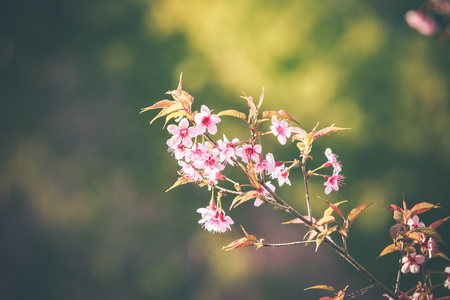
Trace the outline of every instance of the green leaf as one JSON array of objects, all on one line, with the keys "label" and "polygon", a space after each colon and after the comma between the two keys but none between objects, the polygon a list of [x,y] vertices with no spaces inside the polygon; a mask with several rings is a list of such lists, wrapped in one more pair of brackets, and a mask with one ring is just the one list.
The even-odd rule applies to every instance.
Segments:
[{"label": "green leaf", "polygon": [[430,227],[420,227],[422,228],[417,228],[412,231],[415,232],[421,232],[439,242],[440,243],[445,245],[445,243],[439,233],[434,229]]}]

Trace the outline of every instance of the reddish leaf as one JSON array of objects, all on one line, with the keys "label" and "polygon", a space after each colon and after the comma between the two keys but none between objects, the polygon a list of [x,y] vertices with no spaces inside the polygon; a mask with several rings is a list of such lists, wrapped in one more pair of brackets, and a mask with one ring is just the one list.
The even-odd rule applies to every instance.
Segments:
[{"label": "reddish leaf", "polygon": [[425,202],[422,202],[417,204],[409,211],[411,211],[411,215],[415,215],[423,213],[434,208],[439,208],[439,206],[437,205]]},{"label": "reddish leaf", "polygon": [[403,212],[403,211],[399,206],[395,205],[390,205],[383,210],[391,210],[399,212]]},{"label": "reddish leaf", "polygon": [[343,130],[349,130],[352,128],[344,128],[334,127],[334,124],[330,126],[322,129],[317,132],[316,138],[332,133]]},{"label": "reddish leaf", "polygon": [[229,244],[229,245],[222,247],[222,250],[228,251],[244,247],[255,246],[256,246],[256,250],[257,250],[262,247],[263,247],[262,240],[262,239],[258,241],[256,237],[247,233],[242,226],[241,227],[245,234],[245,237],[236,240]]},{"label": "reddish leaf", "polygon": [[141,113],[145,112],[149,110],[162,108],[167,107],[176,103],[175,101],[169,100],[163,100],[159,101],[153,105],[149,107],[143,108],[142,107],[140,112]]},{"label": "reddish leaf", "polygon": [[393,241],[396,241],[399,233],[402,227],[402,225],[400,224],[396,224],[392,226],[389,230],[390,235]]},{"label": "reddish leaf", "polygon": [[[328,207],[324,212],[324,213],[323,217],[331,215],[333,211],[333,208],[332,207]],[[336,206],[336,207],[343,203],[349,202],[347,200],[343,200],[345,201],[341,201],[333,204]]]},{"label": "reddish leaf", "polygon": [[349,227],[350,227],[353,222],[359,215],[362,212],[370,206],[377,202],[375,200],[374,202],[366,203],[367,204],[362,204],[353,209],[348,215],[347,218],[349,222],[348,228]]},{"label": "reddish leaf", "polygon": [[321,200],[325,201],[339,216],[341,216],[342,219],[345,219],[340,209],[335,205],[331,203],[324,199]]},{"label": "reddish leaf", "polygon": [[433,222],[429,227],[435,229],[438,227],[444,222],[450,218],[450,216],[448,217],[447,217],[443,219]]},{"label": "reddish leaf", "polygon": [[241,204],[258,196],[258,194],[256,191],[252,190],[240,195],[236,196],[233,200],[230,207],[230,210],[235,207],[236,207]]}]

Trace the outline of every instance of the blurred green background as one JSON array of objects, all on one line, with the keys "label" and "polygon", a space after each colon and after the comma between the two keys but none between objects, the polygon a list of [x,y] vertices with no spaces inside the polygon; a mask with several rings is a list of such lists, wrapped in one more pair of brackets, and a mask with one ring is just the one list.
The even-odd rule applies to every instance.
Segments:
[{"label": "blurred green background", "polygon": [[[354,291],[370,284],[324,246],[315,254],[313,246],[224,252],[219,249],[242,235],[238,225],[242,224],[248,232],[273,243],[298,240],[306,233],[302,227],[279,224],[293,217],[265,206],[256,209],[248,202],[230,213],[235,222],[232,233],[212,235],[199,227],[196,209],[207,205],[210,195],[206,188],[188,185],[163,193],[176,179],[178,166],[166,149],[167,131],[162,129],[162,119],[148,126],[156,111],[138,115],[140,109],[167,97],[164,92],[177,86],[179,74],[183,72],[183,88],[195,97],[194,109],[204,103],[216,111],[232,108],[247,110],[241,91],[257,99],[265,87],[265,110],[285,109],[309,131],[320,121],[319,128],[332,124],[353,129],[320,139],[314,144],[312,169],[323,163],[325,147],[340,155],[346,180],[340,192],[325,197],[330,201],[350,200],[341,206],[345,214],[359,203],[382,200],[355,222],[349,243],[350,252],[388,286],[394,285],[397,257],[393,254],[374,260],[390,240],[387,230],[394,223],[390,212],[380,210],[392,203],[400,204],[403,192],[410,206],[423,200],[448,206],[450,154],[450,41],[423,37],[404,23],[404,12],[417,7],[421,1],[269,1],[146,0],[6,1],[0,11],[0,123],[0,299],[9,299],[307,299],[316,299],[328,293],[302,290],[321,283]],[[303,186],[298,172],[291,174],[292,187],[278,188],[279,194],[303,211]],[[247,138],[236,121],[224,118],[218,136]],[[315,215],[320,216],[325,206],[316,196],[324,197],[322,180],[310,180]],[[299,155],[294,144],[280,148],[273,138],[275,157],[285,160]],[[426,224],[449,213],[445,209],[422,215]],[[381,299],[379,291],[371,291],[363,299]],[[444,237],[450,227],[443,225],[439,230]],[[441,260],[435,264],[440,271],[446,266]],[[409,274],[412,283],[420,279]]]}]

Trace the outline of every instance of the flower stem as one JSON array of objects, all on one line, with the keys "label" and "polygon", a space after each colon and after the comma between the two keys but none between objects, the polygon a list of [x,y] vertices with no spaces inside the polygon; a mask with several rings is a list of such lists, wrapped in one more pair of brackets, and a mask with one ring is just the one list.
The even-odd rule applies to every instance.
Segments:
[{"label": "flower stem", "polygon": [[307,206],[308,216],[309,220],[312,220],[312,214],[311,210],[309,193],[308,182],[308,177],[306,173],[305,164],[301,163],[303,164],[301,166],[304,180],[305,188],[305,193]]}]

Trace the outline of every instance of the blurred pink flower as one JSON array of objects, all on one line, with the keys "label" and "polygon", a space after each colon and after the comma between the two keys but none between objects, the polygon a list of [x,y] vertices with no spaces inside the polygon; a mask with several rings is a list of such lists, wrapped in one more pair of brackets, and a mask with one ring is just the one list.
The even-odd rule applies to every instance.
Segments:
[{"label": "blurred pink flower", "polygon": [[420,11],[409,10],[405,15],[405,19],[407,23],[411,28],[415,29],[420,33],[427,36],[434,34],[437,30],[437,27],[435,22],[433,18],[428,16],[426,16]]}]

